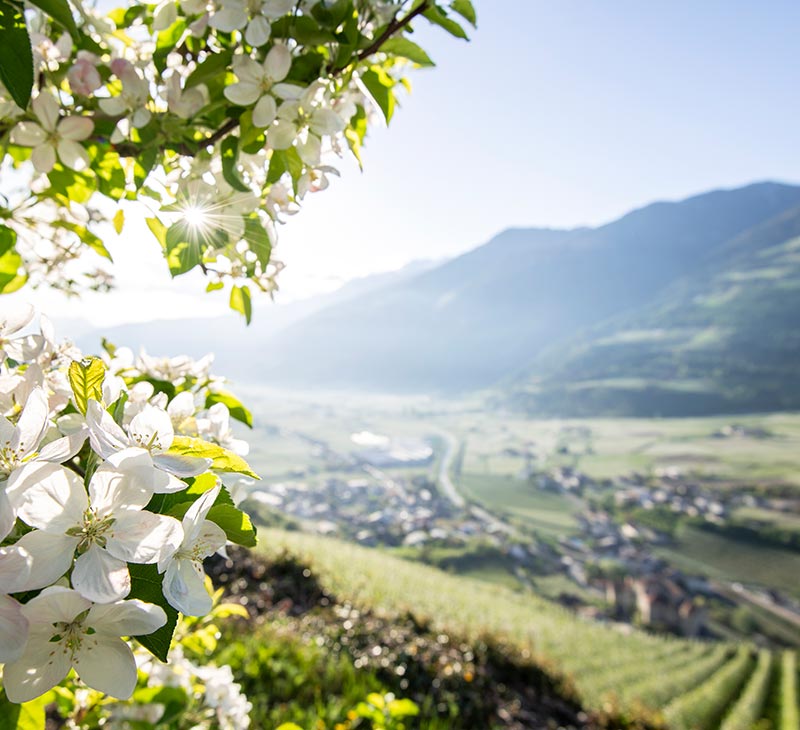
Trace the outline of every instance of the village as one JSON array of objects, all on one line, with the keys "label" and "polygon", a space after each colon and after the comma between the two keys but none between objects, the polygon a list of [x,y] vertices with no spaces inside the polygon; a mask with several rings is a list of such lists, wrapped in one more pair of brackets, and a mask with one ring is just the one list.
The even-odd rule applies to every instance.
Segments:
[{"label": "village", "polygon": [[525,481],[530,489],[571,495],[582,508],[575,513],[578,527],[572,534],[554,540],[512,524],[478,504],[470,503],[451,493],[440,483],[449,466],[438,461],[437,442],[424,439],[394,439],[365,431],[352,434],[353,449],[345,453],[316,438],[303,436],[324,468],[313,474],[300,466],[287,478],[268,483],[249,492],[251,502],[294,521],[299,528],[356,542],[367,547],[415,549],[422,555],[433,546],[470,551],[479,545],[503,556],[507,570],[518,579],[520,587],[531,587],[537,575],[561,574],[575,587],[563,590],[553,598],[590,619],[634,624],[655,631],[690,637],[713,637],[726,629],[718,616],[729,614],[742,602],[754,604],[800,626],[800,603],[783,594],[753,586],[731,585],[679,570],[658,554],[658,548],[670,545],[675,524],[683,519],[720,526],[739,505],[764,504],[763,497],[711,489],[683,475],[679,469],[666,467],[647,475],[634,473],[614,480],[595,480],[573,467],[561,466],[539,469],[527,453],[518,453],[525,463],[517,478]]}]

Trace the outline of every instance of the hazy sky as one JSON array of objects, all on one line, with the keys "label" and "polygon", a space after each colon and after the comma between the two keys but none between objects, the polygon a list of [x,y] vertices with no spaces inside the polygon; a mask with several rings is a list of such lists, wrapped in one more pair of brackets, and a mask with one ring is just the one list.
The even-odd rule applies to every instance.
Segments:
[{"label": "hazy sky", "polygon": [[[288,265],[282,277],[283,297],[291,299],[330,289],[350,278],[399,267],[413,259],[451,256],[476,246],[509,226],[571,226],[602,223],[653,200],[676,199],[717,187],[730,187],[765,179],[800,182],[800,56],[797,52],[800,4],[793,0],[761,2],[746,0],[595,1],[476,0],[480,26],[468,44],[427,28],[416,35],[439,66],[414,74],[414,93],[404,101],[389,130],[376,129],[367,144],[363,174],[352,163],[341,165],[342,175],[327,191],[307,198],[304,209],[282,228],[277,256]],[[62,314],[87,316],[99,324],[157,317],[224,313],[224,299],[203,295],[200,277],[171,283],[154,242],[150,259],[142,257],[135,225],[112,248],[119,261],[120,293],[60,308]]]}]

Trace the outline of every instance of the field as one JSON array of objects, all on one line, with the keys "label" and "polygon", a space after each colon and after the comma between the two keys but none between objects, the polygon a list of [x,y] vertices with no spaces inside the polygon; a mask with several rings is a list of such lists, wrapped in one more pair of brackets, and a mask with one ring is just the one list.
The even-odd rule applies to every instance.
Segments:
[{"label": "field", "polygon": [[629,629],[623,630],[577,619],[573,614],[531,594],[521,594],[496,585],[490,593],[482,589],[480,582],[393,558],[379,552],[321,538],[270,530],[263,535],[261,553],[269,559],[285,559],[287,554],[309,568],[323,587],[338,599],[386,618],[412,615],[415,621],[452,637],[471,642],[491,640],[504,647],[508,657],[520,662],[531,662],[546,670],[567,694],[573,694],[588,710],[630,720],[666,721],[674,729],[734,727],[741,716],[769,722],[778,730],[797,730],[782,719],[796,717],[797,705],[796,657],[791,653],[758,652],[748,645],[713,644],[655,637]]},{"label": "field", "polygon": [[511,522],[546,535],[560,537],[573,533],[578,525],[571,514],[578,506],[566,496],[544,491],[534,487],[525,480],[506,474],[484,474],[472,472],[459,474],[457,485],[464,496],[477,502],[491,511],[506,516]]},{"label": "field", "polygon": [[777,586],[800,599],[800,553],[743,543],[701,530],[690,528],[679,529],[676,547],[662,548],[657,551],[672,563],[688,571],[705,573],[710,577],[722,580],[743,582],[767,587]]},{"label": "field", "polygon": [[[502,453],[509,449],[528,447],[533,451],[548,454],[551,462],[574,466],[595,479],[612,478],[633,472],[648,473],[660,467],[674,467],[684,472],[717,479],[723,482],[783,482],[800,487],[800,416],[794,414],[668,419],[522,419],[515,416],[499,417],[487,414],[479,420],[464,414],[458,418],[443,417],[449,428],[468,443],[463,471],[496,474],[514,474],[523,466],[523,460]],[[730,425],[742,426],[744,434],[722,439],[713,435]],[[566,453],[552,455],[554,447],[565,447]]]}]

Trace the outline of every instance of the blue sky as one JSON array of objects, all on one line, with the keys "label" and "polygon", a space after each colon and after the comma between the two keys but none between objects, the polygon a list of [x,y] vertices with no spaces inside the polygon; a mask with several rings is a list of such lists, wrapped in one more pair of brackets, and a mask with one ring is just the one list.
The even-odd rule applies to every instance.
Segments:
[{"label": "blue sky", "polygon": [[[415,259],[451,256],[481,244],[509,226],[571,226],[602,223],[654,200],[677,199],[712,188],[736,186],[767,178],[800,183],[800,93],[800,56],[797,52],[800,3],[787,1],[698,0],[588,2],[584,0],[476,0],[480,24],[470,43],[452,39],[437,29],[420,29],[416,38],[436,60],[437,68],[415,73],[413,94],[405,99],[390,128],[374,130],[365,152],[365,172],[348,163],[330,189],[308,198],[303,210],[282,228],[277,254],[288,265],[283,275],[283,298],[290,299],[328,290],[353,277],[395,268]],[[193,278],[176,287],[167,276],[148,275],[153,306],[180,317],[224,311],[225,302],[199,294],[203,283]],[[147,314],[135,291],[141,268],[159,266],[155,250],[153,259],[130,261],[129,274],[122,277],[120,294],[103,298],[103,316],[109,321]]]}]

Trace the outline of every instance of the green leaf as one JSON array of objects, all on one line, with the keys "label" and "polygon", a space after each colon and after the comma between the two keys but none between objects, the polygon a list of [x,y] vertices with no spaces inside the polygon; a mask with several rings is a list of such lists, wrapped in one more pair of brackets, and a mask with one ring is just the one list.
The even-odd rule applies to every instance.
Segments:
[{"label": "green leaf", "polygon": [[3,40],[0,44],[0,79],[17,105],[23,110],[27,109],[30,99],[34,80],[32,48],[24,17],[20,9],[4,1],[0,0],[0,36]]},{"label": "green leaf", "polygon": [[128,598],[136,598],[162,607],[167,615],[167,621],[165,625],[151,634],[133,637],[144,647],[160,660],[166,662],[173,634],[177,623],[178,613],[166,600],[163,595],[162,584],[162,577],[154,564],[129,564],[128,568],[131,576],[131,590]]},{"label": "green leaf", "polygon": [[16,232],[6,226],[0,225],[0,293],[5,294],[18,290],[27,281],[27,276],[22,269],[23,261],[15,249],[17,237]]},{"label": "green leaf", "polygon": [[206,292],[210,292],[219,290],[224,288],[225,284],[221,281],[217,281],[215,282],[209,282],[206,287]]},{"label": "green leaf", "polygon": [[68,31],[73,40],[79,39],[79,32],[74,20],[71,10],[66,0],[30,0],[31,4],[37,7]]},{"label": "green leaf", "polygon": [[257,542],[256,531],[248,515],[242,511],[230,505],[219,504],[212,506],[207,515],[207,519],[215,523],[224,530],[228,539],[235,544],[247,547],[255,547]]},{"label": "green leaf", "polygon": [[450,5],[451,9],[467,20],[473,27],[477,27],[477,18],[473,3],[469,0],[453,0]]},{"label": "green leaf", "polygon": [[260,478],[251,468],[246,461],[234,453],[218,445],[196,438],[176,435],[167,453],[193,457],[211,459],[212,463],[211,468],[216,471],[239,473],[256,479]]},{"label": "green leaf", "polygon": [[165,245],[168,267],[173,278],[187,272],[202,262],[199,242],[194,232],[190,231],[185,221],[181,220],[173,224],[166,230],[165,239]]},{"label": "green leaf", "polygon": [[125,218],[123,209],[118,209],[113,218],[113,225],[115,230],[118,235],[122,232],[124,226]]},{"label": "green leaf", "polygon": [[252,414],[231,392],[224,390],[218,390],[207,394],[205,404],[206,410],[217,403],[223,403],[228,409],[232,417],[252,428],[253,424],[253,419]]},{"label": "green leaf", "polygon": [[432,23],[441,27],[451,35],[458,38],[468,40],[468,36],[460,24],[451,18],[438,6],[432,6],[423,12],[423,16]]},{"label": "green leaf", "polygon": [[256,254],[258,260],[265,269],[270,260],[272,243],[268,232],[256,215],[245,219],[245,238],[249,245],[250,250]]},{"label": "green leaf", "polygon": [[[154,686],[152,687],[143,687],[136,690],[131,698],[133,702],[141,706],[148,706],[159,705],[164,707],[155,727],[167,727],[169,723],[177,719],[186,710],[188,703],[187,693],[182,688],[163,686]],[[131,727],[138,727],[138,724],[131,724]],[[153,727],[148,722],[147,727]]]},{"label": "green leaf", "polygon": [[222,169],[224,179],[235,189],[240,192],[251,192],[250,189],[241,178],[237,167],[238,161],[238,149],[239,141],[237,137],[230,135],[223,140],[221,147]]},{"label": "green leaf", "polygon": [[14,249],[16,242],[17,235],[15,231],[7,226],[3,225],[0,225],[0,256]]},{"label": "green leaf", "polygon": [[92,399],[102,403],[102,387],[106,369],[102,360],[94,357],[87,357],[80,361],[74,361],[70,364],[68,373],[70,382],[73,392],[76,406],[82,414],[86,413],[88,399]]},{"label": "green leaf", "polygon": [[186,29],[186,21],[180,18],[170,27],[158,33],[156,43],[156,49],[153,55],[153,61],[158,71],[162,74],[166,68],[166,60],[168,55],[180,45],[180,41]]},{"label": "green leaf", "polygon": [[385,53],[405,58],[421,66],[433,67],[435,64],[425,51],[415,43],[404,37],[394,37],[383,43],[380,50]]},{"label": "green leaf", "polygon": [[230,300],[229,304],[231,309],[239,312],[245,316],[246,322],[249,325],[251,321],[252,313],[252,306],[249,288],[246,286],[233,286],[231,290]]},{"label": "green leaf", "polygon": [[31,701],[20,704],[12,703],[7,697],[4,690],[0,690],[0,730],[44,730],[46,721],[46,706],[53,701],[53,693],[49,692]]},{"label": "green leaf", "polygon": [[379,66],[374,66],[362,75],[361,79],[364,84],[382,112],[388,124],[390,122],[394,112],[395,102],[395,98],[392,90],[396,82]]},{"label": "green leaf", "polygon": [[224,74],[231,61],[233,53],[232,50],[216,53],[212,53],[198,65],[188,77],[184,88],[188,89],[202,83],[207,83],[221,74]]},{"label": "green leaf", "polygon": [[145,220],[148,227],[161,245],[162,249],[166,249],[166,238],[167,228],[158,218],[150,217]]}]

